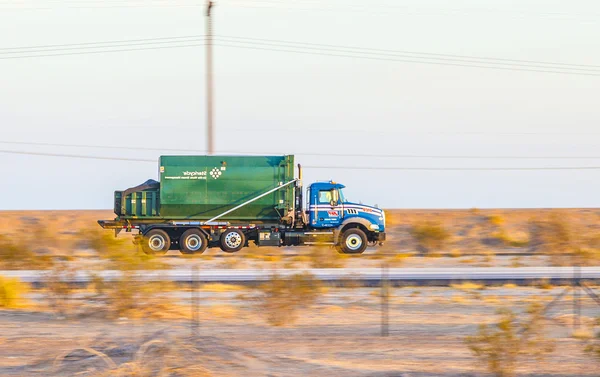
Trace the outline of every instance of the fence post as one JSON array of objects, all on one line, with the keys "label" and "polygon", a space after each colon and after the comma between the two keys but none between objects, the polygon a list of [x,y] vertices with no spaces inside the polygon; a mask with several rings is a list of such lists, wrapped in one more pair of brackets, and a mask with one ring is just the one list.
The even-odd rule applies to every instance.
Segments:
[{"label": "fence post", "polygon": [[574,331],[578,330],[580,326],[580,316],[581,312],[580,301],[580,266],[576,263],[573,268],[574,268],[573,285],[573,323]]},{"label": "fence post", "polygon": [[386,262],[383,262],[381,266],[381,330],[381,336],[386,338],[389,334],[389,288],[388,267]]},{"label": "fence post", "polygon": [[199,328],[199,272],[199,267],[196,265],[192,265],[191,270],[191,280],[190,284],[191,288],[191,315],[192,327],[191,325],[192,333],[192,338],[198,336]]}]

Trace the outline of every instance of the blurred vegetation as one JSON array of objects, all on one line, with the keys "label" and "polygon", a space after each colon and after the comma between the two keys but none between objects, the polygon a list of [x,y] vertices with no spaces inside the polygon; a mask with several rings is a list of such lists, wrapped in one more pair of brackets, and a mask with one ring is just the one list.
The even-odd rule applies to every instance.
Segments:
[{"label": "blurred vegetation", "polygon": [[527,310],[528,318],[524,321],[519,321],[517,314],[507,309],[502,309],[497,313],[501,316],[499,322],[492,326],[480,325],[477,334],[466,338],[466,344],[476,357],[486,365],[489,372],[498,377],[512,377],[516,375],[516,370],[523,356],[535,357],[540,360],[554,349],[554,344],[544,336],[543,315],[543,305],[536,303],[529,306]]},{"label": "blurred vegetation", "polygon": [[321,283],[312,275],[307,273],[293,275],[289,277],[282,277],[276,274],[272,275],[270,279],[259,287],[260,295],[258,299],[258,307],[265,316],[268,323],[274,326],[281,326],[295,322],[298,315],[298,311],[302,308],[308,308],[316,302],[321,292]]},{"label": "blurred vegetation", "polygon": [[77,307],[72,300],[76,290],[73,284],[76,277],[76,269],[67,263],[61,262],[57,262],[47,274],[45,278],[45,285],[50,308],[57,314],[65,317],[71,314],[73,308]]},{"label": "blurred vegetation", "polygon": [[518,238],[510,236],[507,231],[503,229],[501,229],[492,233],[492,237],[500,241],[503,246],[512,247],[525,247],[529,245],[529,239],[526,238],[526,235],[520,234],[522,236]]},{"label": "blurred vegetation", "polygon": [[586,263],[600,260],[600,234],[596,232],[590,232],[583,228],[571,222],[564,216],[555,213],[544,217],[535,218],[529,221],[530,247],[532,251],[538,252],[550,255],[551,264],[558,265],[584,264]]},{"label": "blurred vegetation", "polygon": [[487,220],[490,224],[498,227],[502,226],[505,222],[505,220],[502,216],[498,215],[489,215],[488,217],[487,215]]},{"label": "blurred vegetation", "polygon": [[310,267],[315,268],[340,268],[344,266],[345,262],[349,257],[349,255],[343,254],[338,253],[335,249],[328,247],[309,247],[308,255],[307,255]]},{"label": "blurred vegetation", "polygon": [[[585,348],[585,352],[589,354],[591,356],[598,362],[600,362],[600,331],[598,331],[588,343]],[[598,319],[597,317],[595,324],[596,326],[600,326],[600,316]]]},{"label": "blurred vegetation", "polygon": [[24,304],[25,297],[24,297],[28,290],[28,286],[24,283],[22,283],[19,279],[0,276],[0,307],[5,308],[17,308],[23,306]]},{"label": "blurred vegetation", "polygon": [[5,235],[0,234],[0,268],[9,270],[16,269],[41,269],[50,268],[53,262],[53,257],[50,255],[38,255],[29,247],[29,243],[24,239],[19,239],[18,244]]},{"label": "blurred vegetation", "polygon": [[[143,281],[136,271],[141,270],[162,270],[170,267],[167,263],[161,262],[159,258],[145,253],[128,239],[115,238],[113,234],[109,232],[98,231],[91,229],[83,232],[87,246],[96,250],[101,258],[108,262],[107,269],[118,271],[119,275],[109,282],[105,281],[100,275],[94,274],[90,277],[94,295],[90,299],[95,305],[95,313],[105,313],[109,317],[117,318],[126,316],[135,317],[161,315],[169,311],[170,300],[166,298],[165,293],[169,287],[170,283],[156,283]],[[73,296],[78,290],[72,283],[76,275],[75,265],[57,262],[46,277],[46,287],[51,308],[61,315],[66,316],[72,314],[74,303]],[[82,310],[82,306],[78,306],[78,310]]]},{"label": "blurred vegetation", "polygon": [[161,261],[155,256],[144,253],[140,247],[128,248],[122,247],[123,243],[128,241],[116,238],[102,236],[94,239],[95,245],[105,258],[109,259],[109,268],[119,271],[121,275],[108,284],[99,276],[94,277],[94,285],[97,301],[104,303],[110,317],[136,317],[161,315],[161,312],[168,312],[168,307],[172,304],[165,294],[173,284],[164,282],[149,282],[143,281],[143,277],[135,271],[140,270],[160,270],[169,269],[169,265]]},{"label": "blurred vegetation", "polygon": [[109,260],[109,268],[122,271],[133,270],[146,270],[163,269],[169,267],[154,255],[144,253],[139,245],[133,244],[129,238],[124,238],[114,237],[114,233],[98,229],[91,228],[82,232],[82,238],[84,238],[90,247],[98,252],[100,257]]},{"label": "blurred vegetation", "polygon": [[447,242],[450,238],[450,234],[440,223],[432,221],[428,221],[414,224],[410,230],[410,233],[417,243],[417,250],[423,253],[430,253],[441,250],[446,247]]}]

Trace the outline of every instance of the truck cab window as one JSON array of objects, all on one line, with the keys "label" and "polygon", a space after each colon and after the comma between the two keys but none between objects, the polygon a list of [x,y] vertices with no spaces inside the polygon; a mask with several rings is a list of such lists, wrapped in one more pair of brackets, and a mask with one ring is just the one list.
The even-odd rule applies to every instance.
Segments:
[{"label": "truck cab window", "polygon": [[346,203],[346,199],[343,193],[343,190],[342,189],[338,189],[339,197],[341,203]]},{"label": "truck cab window", "polygon": [[325,191],[319,191],[319,203],[325,204],[329,204],[332,200],[333,199],[332,190],[329,190]]}]

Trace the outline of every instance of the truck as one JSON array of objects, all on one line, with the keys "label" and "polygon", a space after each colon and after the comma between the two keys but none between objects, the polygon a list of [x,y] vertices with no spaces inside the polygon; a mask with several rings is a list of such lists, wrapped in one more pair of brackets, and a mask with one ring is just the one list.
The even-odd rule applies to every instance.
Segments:
[{"label": "truck", "polygon": [[184,254],[202,253],[208,248],[219,247],[223,252],[234,253],[253,242],[257,246],[278,246],[329,245],[346,254],[362,254],[368,246],[382,245],[386,238],[385,227],[385,213],[382,209],[348,201],[344,194],[345,185],[332,181],[318,181],[303,189],[301,164],[297,165],[297,177],[293,155],[275,156],[170,156],[159,157],[159,181],[151,179],[137,186],[113,193],[115,220],[98,220],[99,225],[105,229],[113,229],[116,237],[121,231],[134,233],[134,242],[140,244],[144,252],[151,254],[163,254],[170,250],[179,250]]}]

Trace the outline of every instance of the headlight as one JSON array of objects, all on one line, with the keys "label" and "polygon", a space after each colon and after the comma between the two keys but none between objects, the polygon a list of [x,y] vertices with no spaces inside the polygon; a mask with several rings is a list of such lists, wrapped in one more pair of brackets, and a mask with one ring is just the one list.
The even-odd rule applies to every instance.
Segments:
[{"label": "headlight", "polygon": [[370,227],[370,229],[374,230],[378,230],[379,229],[379,225],[375,224],[371,224]]}]

